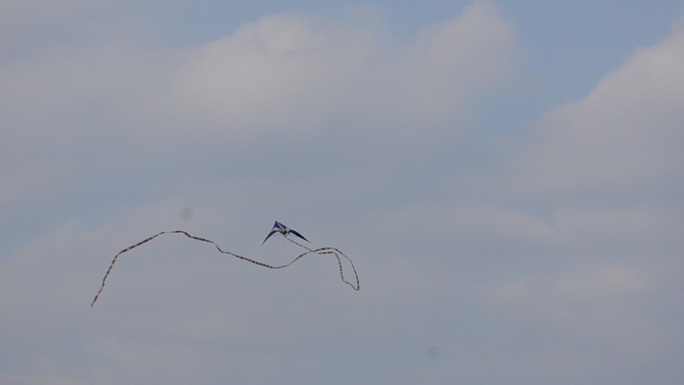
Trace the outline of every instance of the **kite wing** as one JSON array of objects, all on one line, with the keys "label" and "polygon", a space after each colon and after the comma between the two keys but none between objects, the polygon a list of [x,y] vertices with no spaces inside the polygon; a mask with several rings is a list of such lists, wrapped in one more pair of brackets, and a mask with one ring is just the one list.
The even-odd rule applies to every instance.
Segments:
[{"label": "kite wing", "polygon": [[262,241],[262,245],[265,244],[266,240],[268,239],[274,234],[280,231],[276,230],[272,230],[267,236],[263,242]]},{"label": "kite wing", "polygon": [[290,229],[288,231],[288,235],[289,233],[293,234],[298,237],[308,242],[310,242],[303,236],[294,230]]}]

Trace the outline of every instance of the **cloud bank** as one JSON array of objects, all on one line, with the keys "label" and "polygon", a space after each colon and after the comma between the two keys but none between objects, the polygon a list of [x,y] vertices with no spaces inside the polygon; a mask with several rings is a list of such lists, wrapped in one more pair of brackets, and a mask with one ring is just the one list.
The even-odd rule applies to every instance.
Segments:
[{"label": "cloud bank", "polygon": [[[521,47],[511,26],[492,2],[475,2],[455,18],[427,26],[408,39],[395,38],[382,24],[283,12],[247,23],[215,40],[199,44],[155,46],[102,33],[97,39],[30,46],[0,64],[1,170],[0,207],[3,217],[0,265],[0,380],[3,384],[306,383],[590,383],[674,383],[683,373],[675,357],[682,356],[682,242],[677,230],[683,225],[679,142],[683,122],[684,36],[678,27],[660,43],[640,49],[579,100],[553,109],[522,130],[487,140],[476,111],[505,114],[488,106],[516,82]],[[315,242],[344,249],[360,270],[362,291],[356,294],[337,281],[335,261],[316,257],[276,273],[243,264],[182,238],[167,237],[120,259],[96,308],[87,308],[113,253],[156,232],[179,227],[216,241],[224,248],[272,263],[295,253],[286,242],[259,246],[273,219],[281,220]],[[80,6],[52,16],[52,23],[74,19]],[[27,29],[14,24],[16,39],[2,45],[20,47]]]}]

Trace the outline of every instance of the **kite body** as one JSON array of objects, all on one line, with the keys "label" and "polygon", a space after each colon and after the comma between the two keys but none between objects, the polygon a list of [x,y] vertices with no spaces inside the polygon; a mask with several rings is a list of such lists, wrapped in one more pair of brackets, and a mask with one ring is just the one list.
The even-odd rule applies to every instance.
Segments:
[{"label": "kite body", "polygon": [[[112,270],[119,256],[152,240],[164,234],[181,234],[193,240],[211,244],[221,253],[230,255],[238,259],[269,269],[279,269],[288,267],[303,257],[310,254],[325,255],[334,255],[338,263],[340,276],[341,280],[350,286],[357,292],[360,288],[359,278],[353,263],[346,255],[336,248],[328,247],[323,247],[315,249],[310,248],[286,236],[290,234],[300,238],[308,243],[309,241],[299,233],[276,221],[271,231],[262,244],[275,233],[280,233],[290,242],[306,250],[305,252],[296,257],[288,263],[283,265],[271,265],[243,256],[227,251],[222,250],[216,243],[208,239],[194,236],[182,230],[168,231],[164,231],[143,240],[117,253],[114,257],[102,280],[101,286],[94,298],[90,306],[92,307],[98,299],[105,286],[106,281]],[[355,277],[355,284],[346,280],[344,274],[342,262],[340,256],[346,259],[351,266]]]}]

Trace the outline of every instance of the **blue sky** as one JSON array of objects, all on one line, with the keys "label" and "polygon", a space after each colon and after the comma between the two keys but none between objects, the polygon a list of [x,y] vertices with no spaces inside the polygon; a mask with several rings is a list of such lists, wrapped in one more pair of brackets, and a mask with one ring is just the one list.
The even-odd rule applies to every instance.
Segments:
[{"label": "blue sky", "polygon": [[[680,234],[684,219],[682,152],[684,117],[684,5],[681,1],[467,2],[253,2],[248,6],[220,2],[66,1],[5,2],[0,5],[0,325],[0,383],[12,385],[103,384],[274,384],[291,383],[456,384],[678,384],[682,379],[684,248]],[[318,246],[339,247],[356,263],[362,288],[356,293],[338,279],[336,261],[330,256],[306,257],[288,269],[272,271],[217,253],[212,247],[169,234],[121,256],[96,307],[88,307],[115,252],[161,231],[181,229],[216,242],[224,249],[272,264],[288,263],[300,251],[279,237],[260,245],[275,219],[297,230]]]}]

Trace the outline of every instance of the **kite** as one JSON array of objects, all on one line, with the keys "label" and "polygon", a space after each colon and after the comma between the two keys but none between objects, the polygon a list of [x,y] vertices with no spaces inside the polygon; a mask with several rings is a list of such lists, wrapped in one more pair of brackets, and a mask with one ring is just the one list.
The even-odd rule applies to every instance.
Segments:
[{"label": "kite", "polygon": [[280,233],[287,238],[287,235],[292,234],[308,242],[310,242],[308,240],[296,231],[292,229],[291,229],[277,221],[276,220],[272,230],[263,241],[262,246],[273,234],[278,233]]},{"label": "kite", "polygon": [[[351,287],[356,291],[360,291],[360,283],[358,275],[354,265],[350,258],[336,248],[330,247],[324,247],[313,249],[306,246],[288,237],[291,234],[309,242],[307,239],[297,232],[276,221],[271,232],[267,236],[262,245],[275,233],[280,233],[290,242],[306,250],[288,263],[281,265],[271,265],[243,256],[227,251],[222,250],[216,243],[210,240],[192,235],[187,232],[182,230],[164,231],[143,240],[122,250],[115,255],[104,276],[101,285],[90,306],[92,308],[104,289],[106,281],[112,270],[119,256],[160,236],[166,234],[182,234],[189,238],[194,240],[211,244],[221,253],[230,255],[241,260],[269,269],[278,269],[285,268],[290,266],[303,257],[310,254],[325,255],[334,255],[338,262],[340,277],[342,281]],[[340,256],[346,259],[351,265],[355,278],[355,284],[346,280],[344,274],[343,265]]]}]

